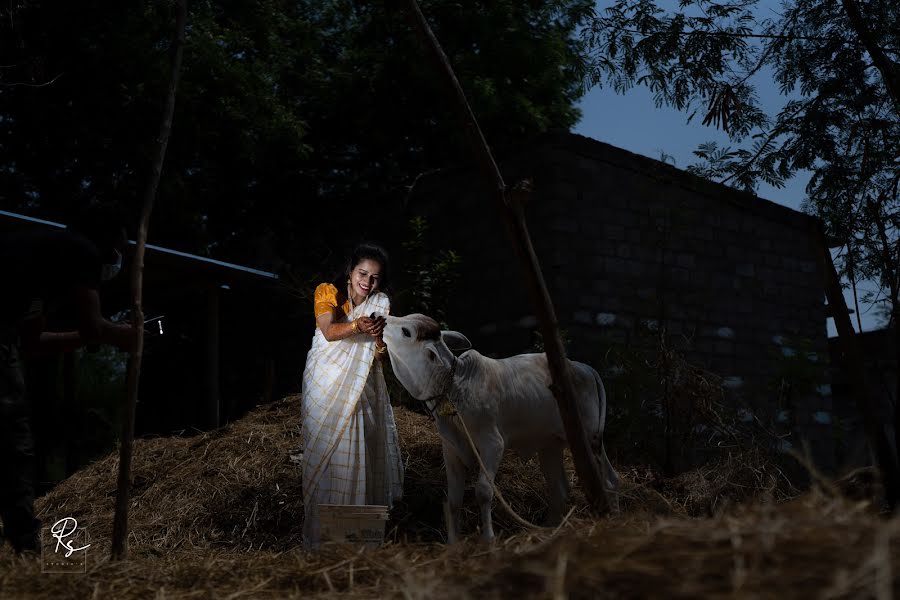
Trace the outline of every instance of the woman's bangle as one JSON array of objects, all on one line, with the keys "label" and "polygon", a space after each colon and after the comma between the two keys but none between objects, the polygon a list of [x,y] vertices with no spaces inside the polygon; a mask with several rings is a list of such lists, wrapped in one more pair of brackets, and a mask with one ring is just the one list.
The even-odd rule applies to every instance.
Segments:
[{"label": "woman's bangle", "polygon": [[378,346],[376,343],[376,352],[379,354],[384,354],[387,350],[387,349],[386,345]]},{"label": "woman's bangle", "polygon": [[355,334],[359,333],[358,322],[357,324],[357,319],[354,319],[351,323],[351,330],[353,334]]}]

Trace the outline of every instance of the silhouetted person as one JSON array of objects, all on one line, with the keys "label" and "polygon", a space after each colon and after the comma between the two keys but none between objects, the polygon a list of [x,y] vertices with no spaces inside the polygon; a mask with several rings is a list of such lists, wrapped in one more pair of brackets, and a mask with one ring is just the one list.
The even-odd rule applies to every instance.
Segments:
[{"label": "silhouetted person", "polygon": [[[81,212],[66,229],[44,229],[0,234],[0,384],[0,518],[3,524],[4,535],[18,552],[39,550],[40,523],[34,516],[34,448],[25,393],[22,353],[44,354],[70,351],[82,345],[107,343],[129,352],[137,339],[131,326],[112,323],[103,317],[100,311],[99,284],[117,274],[128,239],[121,220],[111,209],[94,207]],[[44,312],[65,303],[73,307],[77,320],[77,332],[44,332]]]}]

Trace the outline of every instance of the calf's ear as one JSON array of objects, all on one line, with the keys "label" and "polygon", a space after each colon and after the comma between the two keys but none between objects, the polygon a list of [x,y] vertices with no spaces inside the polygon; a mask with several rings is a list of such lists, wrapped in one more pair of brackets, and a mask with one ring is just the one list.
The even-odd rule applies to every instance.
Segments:
[{"label": "calf's ear", "polygon": [[452,352],[462,352],[472,348],[471,342],[461,333],[454,331],[442,331],[441,336],[443,341]]}]

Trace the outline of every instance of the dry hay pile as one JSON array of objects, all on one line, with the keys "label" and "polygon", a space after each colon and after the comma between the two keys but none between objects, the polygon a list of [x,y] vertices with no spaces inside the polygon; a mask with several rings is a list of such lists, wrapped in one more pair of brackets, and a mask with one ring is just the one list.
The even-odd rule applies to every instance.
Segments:
[{"label": "dry hay pile", "polygon": [[[451,548],[441,543],[444,488],[439,439],[427,418],[398,408],[397,419],[407,466],[406,500],[395,508],[386,546],[370,552],[332,546],[315,555],[300,550],[302,511],[299,474],[288,455],[298,447],[298,399],[294,397],[260,408],[237,423],[199,437],[146,439],[136,442],[130,530],[130,560],[119,564],[108,561],[117,461],[113,454],[65,481],[37,504],[45,525],[65,516],[75,517],[89,533],[88,574],[43,574],[38,559],[13,556],[7,546],[0,550],[0,599],[11,598],[287,598],[343,596],[363,598],[648,597],[890,597],[896,565],[891,558],[900,521],[881,519],[867,505],[820,492],[777,503],[789,493],[769,466],[745,455],[666,482],[641,469],[623,472],[623,513],[600,521],[589,517],[576,491],[573,516],[558,530],[521,531],[495,509],[500,537],[493,547],[480,544],[475,537]],[[509,502],[525,517],[539,522],[546,509],[538,468],[508,457],[497,480]],[[465,531],[474,533],[478,524],[471,489],[466,497]],[[754,498],[756,502],[721,510],[724,505]],[[713,513],[702,520],[689,515]]]}]

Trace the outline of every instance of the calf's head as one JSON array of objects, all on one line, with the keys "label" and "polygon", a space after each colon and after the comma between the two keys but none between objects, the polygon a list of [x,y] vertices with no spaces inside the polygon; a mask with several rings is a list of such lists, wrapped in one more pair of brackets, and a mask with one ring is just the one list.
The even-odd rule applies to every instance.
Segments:
[{"label": "calf's head", "polygon": [[412,314],[402,317],[388,316],[383,336],[390,356],[393,372],[407,391],[416,399],[425,400],[443,392],[452,369],[455,358],[452,350],[461,351],[472,347],[466,336],[454,331],[441,331],[438,323],[429,317],[419,314]]}]

